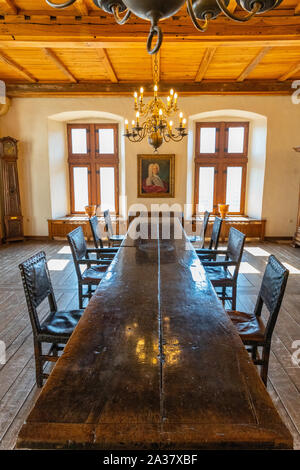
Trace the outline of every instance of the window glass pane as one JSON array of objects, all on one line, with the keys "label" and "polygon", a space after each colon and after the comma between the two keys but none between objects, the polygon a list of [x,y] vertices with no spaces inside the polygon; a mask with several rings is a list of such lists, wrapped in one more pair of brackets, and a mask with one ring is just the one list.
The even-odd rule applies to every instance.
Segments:
[{"label": "window glass pane", "polygon": [[213,210],[214,196],[214,167],[199,167],[199,192],[198,211],[201,212],[207,211],[211,212]]},{"label": "window glass pane", "polygon": [[74,167],[73,170],[74,194],[74,206],[75,212],[84,212],[84,207],[89,204],[88,189],[88,167]]},{"label": "window glass pane", "polygon": [[113,154],[114,152],[114,129],[110,128],[106,128],[104,129],[98,129],[99,141],[99,153],[102,154]]},{"label": "window glass pane", "polygon": [[100,187],[101,209],[103,211],[109,209],[110,211],[115,212],[115,169],[112,167],[100,167]]},{"label": "window glass pane", "polygon": [[87,130],[85,129],[79,129],[75,128],[77,129],[71,129],[72,150],[73,155],[74,154],[87,154]]},{"label": "window glass pane", "polygon": [[226,196],[226,204],[229,204],[229,212],[240,212],[241,193],[242,175],[242,167],[227,167],[227,173]]},{"label": "window glass pane", "polygon": [[200,153],[215,153],[216,149],[216,128],[212,128],[204,127],[200,129]]},{"label": "window glass pane", "polygon": [[244,149],[244,127],[229,127],[228,130],[228,153],[243,153]]}]

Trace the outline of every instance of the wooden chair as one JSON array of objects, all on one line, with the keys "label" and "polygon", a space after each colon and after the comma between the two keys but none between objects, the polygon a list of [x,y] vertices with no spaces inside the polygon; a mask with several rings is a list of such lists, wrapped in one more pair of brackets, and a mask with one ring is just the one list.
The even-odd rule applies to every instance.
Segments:
[{"label": "wooden chair", "polygon": [[[271,346],[272,334],[275,326],[287,283],[289,272],[278,260],[274,255],[271,255],[268,260],[255,308],[253,313],[246,313],[232,310],[227,312],[238,331],[243,342],[251,354],[254,364],[261,366],[261,378],[267,387],[267,380],[270,350]],[[265,327],[261,317],[262,308],[264,303],[269,313],[269,318]],[[258,347],[262,347],[261,356],[258,351]]]},{"label": "wooden chair", "polygon": [[[86,298],[90,299],[94,291],[92,288],[98,285],[105,273],[112,259],[107,259],[106,255],[102,258],[101,250],[95,248],[91,249],[87,248],[87,247],[83,231],[81,225],[67,235],[72,254],[78,281],[79,308],[83,308],[83,299]],[[100,254],[101,258],[93,259],[89,257],[93,254]],[[83,287],[87,285],[87,293],[83,294]],[[85,264],[86,268],[82,273],[80,268]]]},{"label": "wooden chair", "polygon": [[103,242],[100,236],[99,235],[100,233],[98,220],[97,216],[94,216],[89,219],[89,221],[93,238],[95,247],[98,250],[102,250],[96,255],[100,258],[101,254],[104,255],[108,254],[108,257],[112,257],[118,252],[118,248],[104,248]]},{"label": "wooden chair", "polygon": [[[49,362],[56,362],[58,358],[58,351],[63,350],[62,344],[66,344],[73,331],[82,315],[83,310],[57,311],[57,305],[47,265],[45,252],[41,251],[24,262],[19,265],[28,309],[33,332],[35,361],[36,367],[36,382],[38,387],[43,387],[43,379],[45,379],[50,375],[43,372],[44,363]],[[40,322],[37,310],[39,306],[46,297],[48,300],[50,312],[42,322]],[[51,345],[46,355],[42,353],[42,343],[50,343]]]},{"label": "wooden chair", "polygon": [[[235,310],[236,306],[237,279],[245,241],[245,235],[231,226],[229,233],[227,249],[225,250],[216,250],[213,252],[217,255],[225,255],[225,261],[216,260],[208,261],[205,260],[201,261],[220,299],[225,303],[225,300],[230,300],[232,304],[232,309]],[[231,296],[227,295],[227,288],[231,288],[232,294]],[[232,275],[228,269],[231,266],[235,267]],[[221,287],[221,292],[216,289]]]},{"label": "wooden chair", "polygon": [[124,235],[114,235],[113,228],[112,224],[109,210],[107,210],[103,212],[105,223],[105,230],[107,231],[108,237],[108,241],[109,247],[113,246],[120,246],[124,238]]},{"label": "wooden chair", "polygon": [[195,250],[197,254],[200,259],[206,259],[210,260],[212,259],[216,259],[216,254],[215,252],[218,248],[219,243],[219,239],[221,231],[223,219],[219,217],[216,216],[214,222],[210,241],[208,249],[204,249],[204,248]]},{"label": "wooden chair", "polygon": [[204,213],[203,221],[201,229],[202,232],[200,236],[188,236],[188,239],[191,243],[202,242],[200,249],[204,248],[205,242],[205,237],[208,225],[210,214],[210,212],[206,211]]}]

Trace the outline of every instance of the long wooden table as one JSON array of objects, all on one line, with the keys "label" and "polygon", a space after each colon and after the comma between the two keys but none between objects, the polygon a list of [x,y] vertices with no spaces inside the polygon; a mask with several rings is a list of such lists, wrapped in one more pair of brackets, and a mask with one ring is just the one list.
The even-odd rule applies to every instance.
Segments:
[{"label": "long wooden table", "polygon": [[292,448],[292,438],[277,412],[270,398],[193,249],[186,238],[165,240],[156,238],[155,231],[160,227],[157,223],[152,230],[152,240],[132,240],[128,234],[119,252],[85,311],[64,352],[45,385],[37,402],[20,432],[17,447],[23,448],[158,449],[179,449]]}]

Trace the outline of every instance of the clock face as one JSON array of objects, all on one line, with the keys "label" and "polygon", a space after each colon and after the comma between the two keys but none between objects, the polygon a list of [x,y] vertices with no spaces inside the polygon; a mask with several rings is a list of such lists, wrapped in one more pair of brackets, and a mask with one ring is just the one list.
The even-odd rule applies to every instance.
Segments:
[{"label": "clock face", "polygon": [[7,155],[15,155],[16,149],[16,147],[14,143],[10,141],[6,141],[3,146],[4,148],[4,154]]}]

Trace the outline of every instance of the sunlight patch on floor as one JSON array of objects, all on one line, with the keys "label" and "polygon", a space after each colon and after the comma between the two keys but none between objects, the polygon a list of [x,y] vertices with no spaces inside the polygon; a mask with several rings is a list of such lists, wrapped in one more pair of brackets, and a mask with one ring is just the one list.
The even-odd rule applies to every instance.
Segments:
[{"label": "sunlight patch on floor", "polygon": [[259,247],[246,247],[245,246],[244,251],[246,251],[252,255],[255,256],[269,256],[270,254],[270,253],[263,249]]},{"label": "sunlight patch on floor", "polygon": [[300,270],[296,268],[288,263],[284,263],[286,262],[282,263],[290,272],[290,274],[300,274]]},{"label": "sunlight patch on floor", "polygon": [[[239,274],[258,274],[261,272],[255,268],[250,263],[246,262],[241,262],[240,265]],[[232,275],[234,271],[234,267],[230,267],[229,270],[231,273]]]},{"label": "sunlight patch on floor", "polygon": [[47,264],[50,271],[63,271],[66,267],[69,262],[69,260],[61,259],[50,259]]},{"label": "sunlight patch on floor", "polygon": [[61,254],[71,254],[71,250],[69,246],[65,245],[67,246],[64,246],[56,253]]}]

